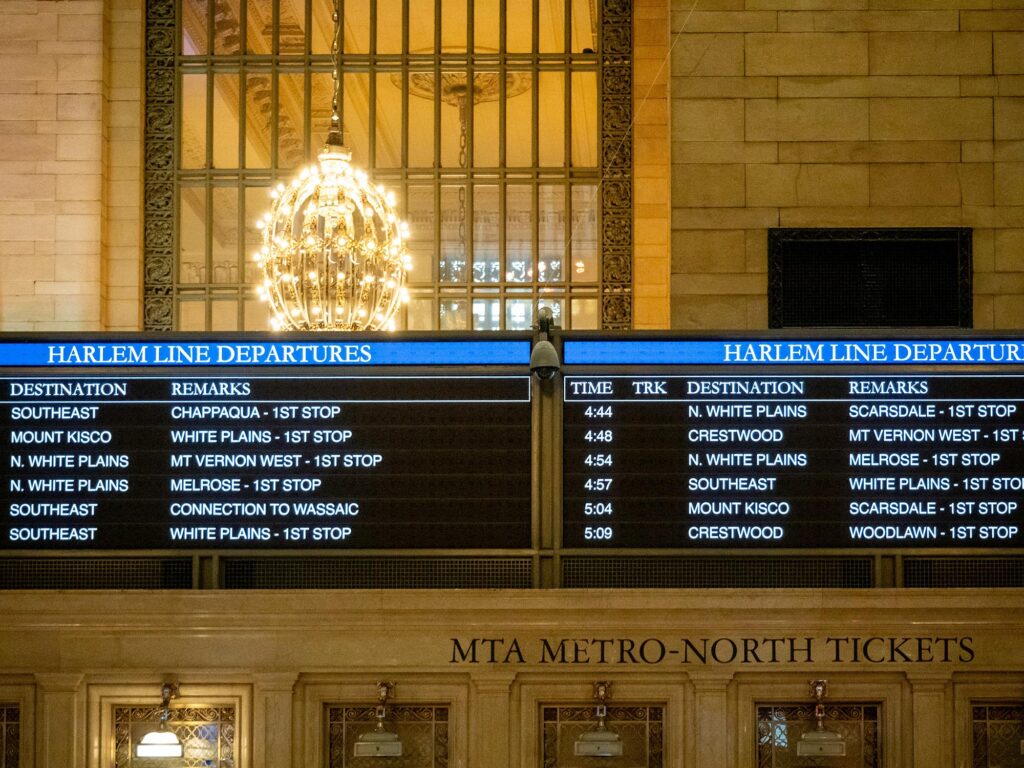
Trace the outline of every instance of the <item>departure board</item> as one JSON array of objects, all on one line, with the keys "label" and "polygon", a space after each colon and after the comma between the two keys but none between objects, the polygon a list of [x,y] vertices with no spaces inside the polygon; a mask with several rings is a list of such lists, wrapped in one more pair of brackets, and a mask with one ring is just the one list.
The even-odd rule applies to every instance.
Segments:
[{"label": "departure board", "polygon": [[564,391],[563,543],[564,547],[727,548],[1021,547],[1024,541],[1024,344],[1018,340],[973,339],[885,341],[676,340],[672,341],[566,341]]},{"label": "departure board", "polygon": [[[528,341],[370,342],[174,341],[0,343],[3,518],[2,549],[323,548],[518,548],[531,546],[531,388]],[[480,365],[505,367],[481,372]]]}]

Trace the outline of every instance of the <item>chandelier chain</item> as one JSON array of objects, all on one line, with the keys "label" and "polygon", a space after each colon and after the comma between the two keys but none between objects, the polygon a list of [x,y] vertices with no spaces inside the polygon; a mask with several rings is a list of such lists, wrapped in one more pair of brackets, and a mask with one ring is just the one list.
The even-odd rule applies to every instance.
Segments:
[{"label": "chandelier chain", "polygon": [[340,114],[339,109],[341,61],[340,56],[340,39],[342,32],[342,26],[340,22],[340,0],[334,0],[332,19],[334,23],[335,33],[333,37],[331,53],[332,57],[332,73],[333,83],[331,128],[340,130]]}]

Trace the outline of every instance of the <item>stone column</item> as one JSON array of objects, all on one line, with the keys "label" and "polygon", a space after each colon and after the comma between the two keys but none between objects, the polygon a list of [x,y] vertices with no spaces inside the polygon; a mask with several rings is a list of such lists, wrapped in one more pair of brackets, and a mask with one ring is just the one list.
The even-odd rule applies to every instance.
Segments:
[{"label": "stone column", "polygon": [[950,735],[953,729],[953,723],[947,716],[947,692],[951,682],[950,672],[920,673],[911,672],[906,675],[911,684],[913,705],[913,768],[933,768],[937,766],[953,764],[952,743]]},{"label": "stone column", "polygon": [[729,734],[727,689],[733,675],[729,673],[710,673],[691,673],[691,680],[695,691],[693,720],[695,724],[694,740],[696,760],[695,765],[699,768],[726,768],[730,763],[731,757],[729,753],[730,740],[725,737]]},{"label": "stone column", "polygon": [[503,675],[488,676],[484,678],[474,678],[470,706],[471,727],[468,765],[488,766],[488,768],[509,768],[510,689],[515,676],[511,673]]},{"label": "stone column", "polygon": [[253,765],[257,768],[286,768],[291,765],[293,745],[293,694],[298,675],[292,673],[268,673],[253,675]]},{"label": "stone column", "polygon": [[84,692],[82,688],[83,674],[37,673],[35,677],[37,691],[35,736],[36,768],[83,768],[85,761]]}]

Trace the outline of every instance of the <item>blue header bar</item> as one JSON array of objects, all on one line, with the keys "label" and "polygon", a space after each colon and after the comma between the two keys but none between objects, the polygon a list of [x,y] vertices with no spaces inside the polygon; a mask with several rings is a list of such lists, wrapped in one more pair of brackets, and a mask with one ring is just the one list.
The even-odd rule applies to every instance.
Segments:
[{"label": "blue header bar", "polygon": [[903,365],[1024,365],[1024,340],[970,339],[871,340],[867,339],[808,340],[736,339],[732,340],[665,340],[607,341],[565,340],[563,361],[567,365]]},{"label": "blue header bar", "polygon": [[300,341],[293,342],[169,340],[165,341],[75,341],[0,343],[0,367],[39,367],[44,368],[91,367],[198,367],[221,366],[233,367],[322,366],[348,366],[528,365],[531,348],[528,340],[458,341]]}]

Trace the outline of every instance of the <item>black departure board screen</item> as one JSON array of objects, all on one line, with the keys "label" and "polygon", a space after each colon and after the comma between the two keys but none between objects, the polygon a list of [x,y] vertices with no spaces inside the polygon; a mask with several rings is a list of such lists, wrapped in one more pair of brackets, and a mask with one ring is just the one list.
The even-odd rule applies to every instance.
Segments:
[{"label": "black departure board screen", "polygon": [[945,341],[763,341],[566,341],[564,359],[571,372],[564,378],[563,546],[567,547],[720,548],[1020,547],[1024,542],[1024,342],[976,339]]},{"label": "black departure board screen", "polygon": [[[522,548],[531,542],[531,388],[528,341],[390,341],[362,342],[194,341],[0,343],[3,518],[2,549],[324,548]],[[504,366],[504,372],[478,372],[481,365]]]}]

